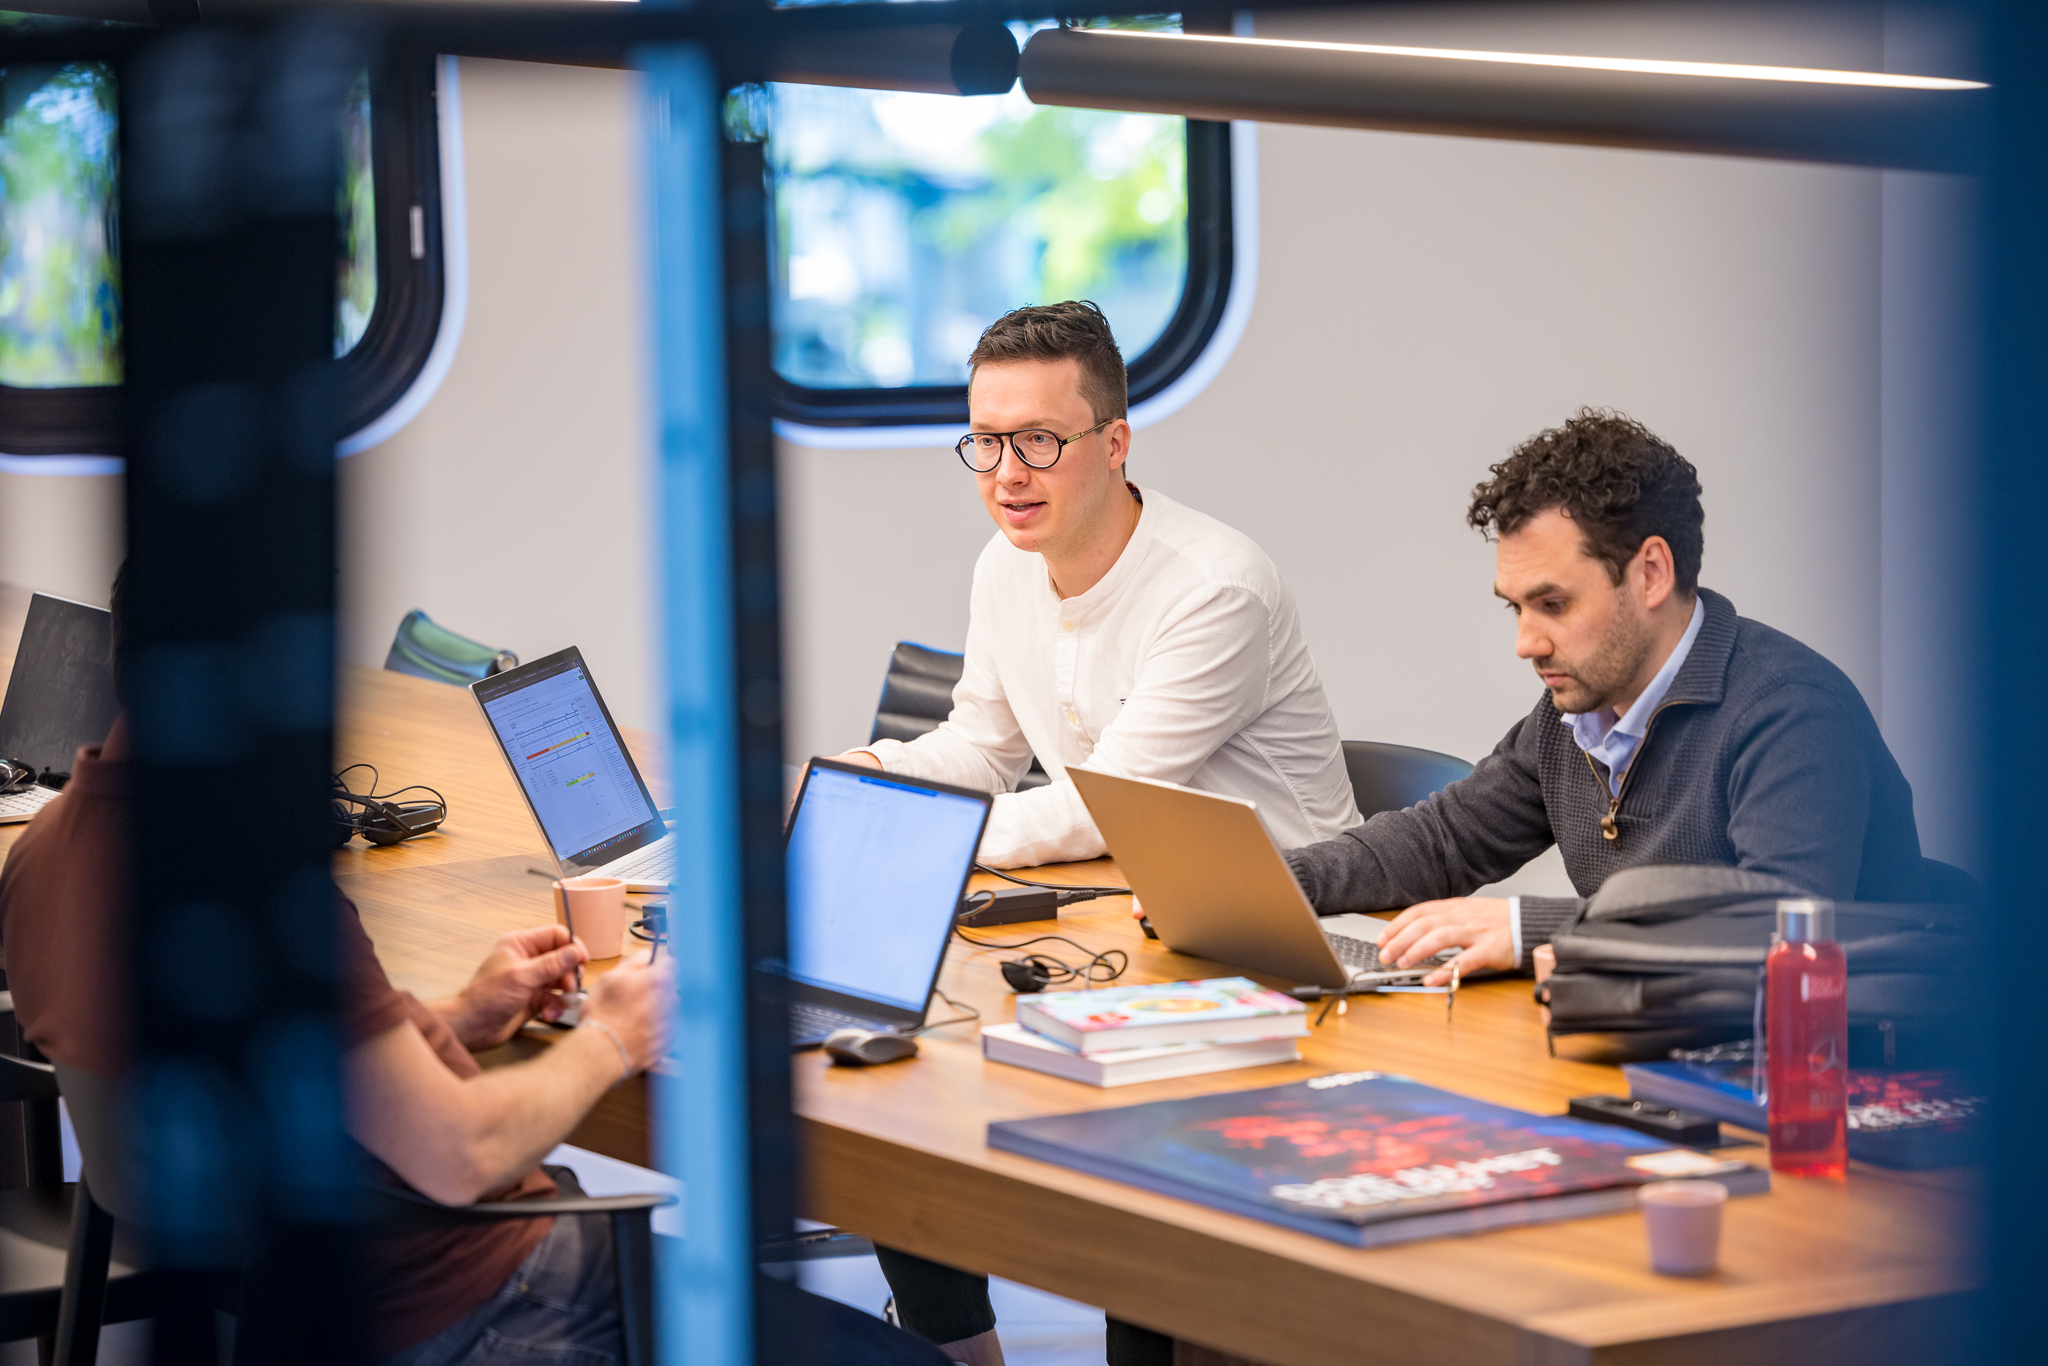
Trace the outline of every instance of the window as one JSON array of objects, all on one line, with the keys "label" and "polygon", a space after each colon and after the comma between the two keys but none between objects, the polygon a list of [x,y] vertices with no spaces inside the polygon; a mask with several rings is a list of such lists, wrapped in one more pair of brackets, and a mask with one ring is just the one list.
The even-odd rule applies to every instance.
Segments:
[{"label": "window", "polygon": [[735,92],[732,122],[761,132],[774,185],[773,342],[782,417],[817,427],[965,421],[966,359],[981,331],[1001,313],[1026,303],[1091,298],[1105,309],[1129,364],[1133,402],[1160,391],[1189,366],[1214,329],[1228,291],[1230,255],[1228,126],[1167,117],[1033,105],[1021,91],[972,98],[773,84]]},{"label": "window", "polygon": [[118,264],[113,242],[115,121],[111,73],[100,63],[78,63],[59,67],[6,72],[0,80],[0,109],[11,111],[0,126],[0,384],[28,389],[118,384],[121,370]]},{"label": "window", "polygon": [[[121,303],[118,273],[118,97],[115,75],[105,64],[91,63],[0,70],[0,451],[9,455],[118,454],[120,441]],[[439,325],[442,285],[434,65],[431,58],[400,60],[374,81],[367,71],[356,82],[340,118],[335,354],[342,359],[344,432],[361,429],[403,395],[424,363]]]}]

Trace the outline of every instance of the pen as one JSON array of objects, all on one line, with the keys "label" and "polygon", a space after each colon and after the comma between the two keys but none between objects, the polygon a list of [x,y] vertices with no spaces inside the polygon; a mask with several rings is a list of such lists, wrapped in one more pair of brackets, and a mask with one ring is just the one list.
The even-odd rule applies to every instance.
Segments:
[{"label": "pen", "polygon": [[[571,935],[573,944],[576,932],[573,925],[573,914],[570,907],[571,898],[558,887],[557,894],[565,926]],[[580,994],[583,990],[583,964],[579,961],[575,968],[575,990]]]}]

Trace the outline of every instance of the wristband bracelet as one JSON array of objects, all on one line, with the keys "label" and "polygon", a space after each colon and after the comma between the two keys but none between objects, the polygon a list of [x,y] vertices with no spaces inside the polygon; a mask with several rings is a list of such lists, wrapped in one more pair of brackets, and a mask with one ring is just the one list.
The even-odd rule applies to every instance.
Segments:
[{"label": "wristband bracelet", "polygon": [[600,1030],[611,1040],[618,1052],[624,1069],[621,1081],[630,1078],[635,1070],[629,1053],[621,1037],[614,1028],[602,1021],[593,1019],[585,1019],[582,1024]]}]

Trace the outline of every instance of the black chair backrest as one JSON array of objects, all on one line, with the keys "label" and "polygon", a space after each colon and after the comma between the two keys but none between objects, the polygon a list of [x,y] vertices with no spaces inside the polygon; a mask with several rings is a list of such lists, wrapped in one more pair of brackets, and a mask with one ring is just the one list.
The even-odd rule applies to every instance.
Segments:
[{"label": "black chair backrest", "polygon": [[965,656],[933,649],[907,641],[898,643],[893,651],[869,742],[887,739],[907,741],[933,730],[951,714],[953,689],[962,676]]},{"label": "black chair backrest", "polygon": [[10,993],[0,992],[7,1002],[0,1022],[15,1052],[0,1054],[0,1133],[0,1167],[10,1184],[18,1182],[34,1190],[55,1191],[63,1185],[61,1129],[58,1082],[53,1067],[22,1037],[14,1021]]},{"label": "black chair backrest", "polygon": [[1361,816],[1367,819],[1380,812],[1406,809],[1472,772],[1475,766],[1455,756],[1413,747],[1366,741],[1344,741],[1342,747],[1347,770]]},{"label": "black chair backrest", "polygon": [[[936,728],[951,714],[953,691],[964,671],[964,655],[941,651],[906,641],[898,643],[893,651],[869,742],[887,739],[910,741]],[[1050,780],[1035,755],[1029,768],[1017,783],[1020,791],[1047,785]]]},{"label": "black chair backrest", "polygon": [[1982,904],[1982,887],[1976,877],[1960,867],[1931,858],[1923,857],[1922,862],[1925,899],[1934,902],[1948,904]]}]

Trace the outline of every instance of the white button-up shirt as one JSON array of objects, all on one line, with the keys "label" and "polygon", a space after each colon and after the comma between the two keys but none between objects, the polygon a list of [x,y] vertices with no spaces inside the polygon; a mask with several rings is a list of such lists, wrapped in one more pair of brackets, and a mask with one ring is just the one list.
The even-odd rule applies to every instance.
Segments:
[{"label": "white button-up shirt", "polygon": [[[1009,867],[1097,857],[1106,846],[1064,769],[1077,766],[1121,776],[1170,781],[1253,801],[1276,842],[1285,849],[1329,838],[1359,823],[1334,718],[1302,634],[1295,603],[1272,562],[1249,537],[1147,489],[1137,529],[1112,569],[1085,594],[1059,599],[1041,555],[1015,549],[999,531],[981,553],[974,574],[964,671],[949,720],[910,743],[884,740],[867,747],[887,770],[998,793],[979,853],[984,864]],[[1042,789],[1011,792],[1035,753],[1054,782]]]}]

